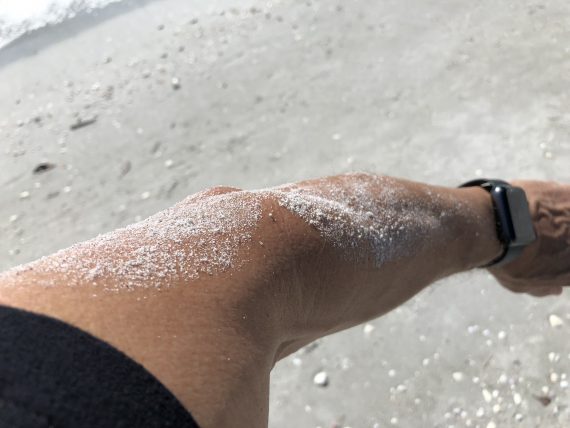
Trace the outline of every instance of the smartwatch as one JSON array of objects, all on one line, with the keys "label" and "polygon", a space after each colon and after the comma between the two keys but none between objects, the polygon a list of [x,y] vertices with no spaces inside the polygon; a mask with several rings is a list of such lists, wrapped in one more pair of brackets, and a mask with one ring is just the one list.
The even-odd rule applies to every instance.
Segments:
[{"label": "smartwatch", "polygon": [[536,240],[536,235],[535,233],[528,203],[524,190],[521,188],[512,186],[505,181],[493,179],[477,179],[465,183],[458,187],[471,187],[478,186],[488,191],[491,195],[495,217],[498,237],[503,246],[503,253],[498,257],[482,267],[498,266],[503,265],[515,259],[522,253],[525,248]]}]

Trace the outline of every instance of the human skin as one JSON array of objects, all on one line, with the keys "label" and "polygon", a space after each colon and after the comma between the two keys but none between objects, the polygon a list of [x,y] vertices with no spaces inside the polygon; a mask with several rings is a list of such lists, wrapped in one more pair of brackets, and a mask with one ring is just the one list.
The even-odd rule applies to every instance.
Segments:
[{"label": "human skin", "polygon": [[[124,275],[108,271],[94,280],[78,268],[85,260],[60,272],[49,267],[68,255],[81,258],[81,244],[29,265],[0,275],[0,303],[63,320],[104,340],[143,365],[176,395],[203,428],[267,426],[270,371],[277,361],[318,338],[373,319],[392,310],[438,279],[483,265],[496,258],[503,251],[497,238],[490,194],[480,188],[447,188],[369,174],[349,174],[300,182],[268,190],[248,191],[220,186],[192,196],[168,211],[167,218],[176,220],[223,198],[229,208],[227,215],[248,225],[248,238],[238,244],[230,266],[203,274],[190,276],[175,274],[152,278],[156,285],[142,283],[126,288]],[[570,186],[555,183],[523,181],[513,183],[525,189],[538,239],[515,262],[489,271],[509,290],[540,296],[562,293],[562,286],[570,284]],[[349,220],[342,229],[355,239],[348,246],[325,232],[336,228],[331,219],[357,215],[361,206],[374,206],[374,224],[386,232],[374,249]],[[91,256],[103,262],[130,257],[134,244],[147,244],[127,229],[117,234],[113,244],[99,243]],[[283,202],[283,195],[301,190],[309,195],[305,208],[330,202],[329,210],[314,222]],[[203,237],[218,245],[232,238],[222,231],[210,236],[191,235],[175,245],[193,249]],[[258,201],[260,212],[254,213],[252,201]],[[398,189],[386,198],[387,190]]]}]

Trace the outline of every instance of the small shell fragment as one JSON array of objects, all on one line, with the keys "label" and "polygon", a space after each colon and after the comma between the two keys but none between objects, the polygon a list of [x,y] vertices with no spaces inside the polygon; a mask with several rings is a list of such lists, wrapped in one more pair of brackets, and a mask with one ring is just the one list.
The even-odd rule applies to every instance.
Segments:
[{"label": "small shell fragment", "polygon": [[461,372],[454,372],[452,375],[453,379],[457,382],[461,382],[464,378],[464,374]]},{"label": "small shell fragment", "polygon": [[318,386],[322,387],[326,387],[329,383],[329,379],[328,375],[325,371],[321,371],[317,373],[316,373],[313,379],[313,383]]},{"label": "small shell fragment", "polygon": [[560,328],[562,325],[563,327],[564,322],[560,317],[555,314],[550,314],[552,315],[549,315],[548,319],[551,327],[556,328]]}]

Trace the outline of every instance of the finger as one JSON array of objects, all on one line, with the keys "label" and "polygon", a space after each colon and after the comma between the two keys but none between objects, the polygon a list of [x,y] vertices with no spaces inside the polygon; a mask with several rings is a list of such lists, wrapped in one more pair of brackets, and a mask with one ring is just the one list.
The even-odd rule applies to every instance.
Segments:
[{"label": "finger", "polygon": [[530,290],[526,292],[528,294],[535,297],[544,297],[548,295],[550,295],[544,290]]},{"label": "finger", "polygon": [[499,275],[492,273],[499,282],[504,286],[516,292],[526,292],[535,289],[542,289],[549,288],[556,289],[570,287],[570,275],[564,275],[553,278],[522,278],[522,279]]},{"label": "finger", "polygon": [[560,295],[562,292],[562,287],[543,287],[545,288],[540,288],[530,289],[526,292],[529,294],[536,297],[542,297],[554,295]]},{"label": "finger", "polygon": [[552,295],[561,295],[563,292],[563,287],[553,287],[551,294]]}]

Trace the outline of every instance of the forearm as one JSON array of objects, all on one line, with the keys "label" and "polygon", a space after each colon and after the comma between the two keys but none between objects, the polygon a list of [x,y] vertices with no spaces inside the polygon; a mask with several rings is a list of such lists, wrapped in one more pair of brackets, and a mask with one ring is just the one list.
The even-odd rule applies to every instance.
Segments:
[{"label": "forearm", "polygon": [[182,203],[138,225],[74,247],[2,276],[0,302],[59,318],[88,331],[116,346],[147,367],[194,412],[202,426],[231,426],[231,421],[243,420],[242,426],[262,426],[266,417],[268,377],[272,363],[315,338],[386,313],[438,278],[486,263],[501,251],[496,239],[489,195],[478,189],[448,189],[366,174],[350,174],[251,192],[217,189],[193,196]]},{"label": "forearm", "polygon": [[[302,222],[288,221],[296,225],[298,236],[293,239],[303,242],[293,264],[298,267],[301,291],[297,300],[290,296],[286,297],[293,315],[288,325],[292,329],[290,345],[284,348],[282,355],[292,352],[300,345],[325,334],[355,325],[388,312],[437,279],[485,264],[501,253],[501,246],[497,239],[490,195],[479,189],[452,189],[367,174],[352,174],[303,182],[278,188],[274,195],[279,205]],[[307,236],[314,236],[313,247],[307,250]],[[303,340],[295,341],[303,335]]]}]

